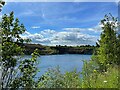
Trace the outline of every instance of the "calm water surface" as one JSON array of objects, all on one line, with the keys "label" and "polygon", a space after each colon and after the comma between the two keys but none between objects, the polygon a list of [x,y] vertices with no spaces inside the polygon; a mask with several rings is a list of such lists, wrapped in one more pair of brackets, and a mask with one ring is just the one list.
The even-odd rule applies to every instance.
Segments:
[{"label": "calm water surface", "polygon": [[[90,60],[91,55],[87,55],[73,54],[65,54],[63,55],[46,55],[38,57],[37,61],[38,60],[39,61],[39,65],[38,66],[40,70],[41,71],[37,74],[40,76],[45,73],[48,69],[49,68],[53,68],[57,66],[59,66],[62,73],[64,73],[66,71],[71,71],[75,69],[76,67],[77,71],[81,71],[82,70],[83,62],[82,60]],[[25,56],[25,58],[29,58],[32,56]]]}]

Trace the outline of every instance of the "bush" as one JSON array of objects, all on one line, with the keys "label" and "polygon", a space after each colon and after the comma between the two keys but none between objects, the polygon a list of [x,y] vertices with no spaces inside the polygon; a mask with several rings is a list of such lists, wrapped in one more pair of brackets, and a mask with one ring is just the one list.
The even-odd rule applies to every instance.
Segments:
[{"label": "bush", "polygon": [[69,72],[67,72],[63,74],[61,74],[59,67],[56,68],[47,70],[49,71],[47,72],[39,79],[38,84],[38,88],[80,88],[81,86],[80,74],[76,72],[76,70]]}]

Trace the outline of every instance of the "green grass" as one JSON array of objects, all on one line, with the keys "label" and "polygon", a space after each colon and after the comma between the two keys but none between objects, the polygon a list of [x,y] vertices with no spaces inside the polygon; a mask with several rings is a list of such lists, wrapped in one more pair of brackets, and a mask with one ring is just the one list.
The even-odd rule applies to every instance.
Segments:
[{"label": "green grass", "polygon": [[119,76],[118,71],[118,67],[117,66],[115,67],[109,67],[107,72],[104,72],[102,73],[95,70],[93,70],[93,73],[88,76],[87,76],[82,80],[84,80],[83,83],[82,88],[118,88],[118,83],[119,85],[118,78],[118,74]]}]

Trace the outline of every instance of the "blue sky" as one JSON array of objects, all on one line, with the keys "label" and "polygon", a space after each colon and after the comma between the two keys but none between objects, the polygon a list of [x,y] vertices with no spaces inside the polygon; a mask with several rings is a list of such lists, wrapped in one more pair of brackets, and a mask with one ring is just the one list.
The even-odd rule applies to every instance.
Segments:
[{"label": "blue sky", "polygon": [[45,45],[83,45],[87,44],[94,45],[97,40],[99,37],[101,30],[99,23],[100,25],[100,20],[104,18],[104,15],[110,13],[114,16],[116,17],[118,16],[118,12],[117,5],[115,2],[90,2],[66,2],[68,3],[62,2],[37,2],[15,2],[13,3],[9,2],[3,7],[2,14],[7,14],[11,12],[12,11],[14,11],[15,17],[19,18],[20,22],[24,24],[27,30],[24,35],[22,35],[20,36],[24,38],[28,38],[32,39],[32,43],[39,43]]}]

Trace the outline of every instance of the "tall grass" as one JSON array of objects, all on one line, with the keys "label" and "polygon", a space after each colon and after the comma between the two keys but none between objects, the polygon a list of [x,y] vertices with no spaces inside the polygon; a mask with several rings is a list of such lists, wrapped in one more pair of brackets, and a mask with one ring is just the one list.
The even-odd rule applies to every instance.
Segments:
[{"label": "tall grass", "polygon": [[[118,88],[119,84],[118,86],[119,82],[118,80],[119,76],[119,67],[117,66],[109,65],[109,66],[106,72],[101,72],[97,69],[95,69],[96,67],[93,69],[94,68],[90,68],[94,65],[90,63],[85,63],[83,69],[82,76],[83,74],[82,88]],[[91,65],[91,67],[87,67],[90,66]]]}]

